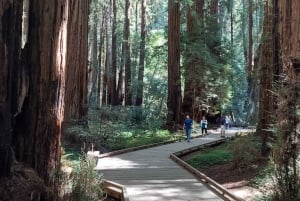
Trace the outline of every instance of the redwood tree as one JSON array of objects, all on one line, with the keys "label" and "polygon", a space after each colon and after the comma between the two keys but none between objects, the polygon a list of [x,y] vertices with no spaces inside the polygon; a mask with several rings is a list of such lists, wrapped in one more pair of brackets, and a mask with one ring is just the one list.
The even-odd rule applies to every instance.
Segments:
[{"label": "redwood tree", "polygon": [[204,26],[204,0],[194,0],[187,8],[187,16],[186,22],[187,26],[186,41],[187,41],[185,58],[185,66],[184,77],[185,81],[184,88],[184,96],[183,100],[182,107],[183,112],[192,115],[194,119],[198,112],[199,107],[196,108],[198,101],[196,104],[196,99],[200,100],[201,95],[204,88],[204,79],[205,71],[203,63],[203,60],[199,54],[198,51],[201,44],[201,36]]},{"label": "redwood tree", "polygon": [[[14,116],[20,112],[21,106],[25,96],[22,92],[26,93],[26,78],[23,76],[24,70],[20,65],[21,45],[21,35],[22,7],[22,0],[3,0],[0,4],[0,70],[0,178],[10,176],[12,163],[14,158],[12,142],[13,130],[13,123]],[[21,86],[18,89],[17,86]]]},{"label": "redwood tree", "polygon": [[132,104],[132,100],[131,81],[131,66],[130,47],[129,41],[130,37],[130,23],[129,14],[130,2],[129,0],[125,0],[125,12],[124,31],[123,38],[124,58],[125,78],[125,105],[130,105]]},{"label": "redwood tree", "polygon": [[141,0],[141,30],[140,37],[141,35],[140,44],[140,49],[138,71],[138,84],[137,89],[136,106],[141,106],[143,102],[143,84],[144,86],[143,80],[144,76],[145,58],[145,49],[146,31],[146,0]]},{"label": "redwood tree", "polygon": [[299,145],[300,133],[299,129],[300,125],[299,111],[300,103],[300,95],[299,97],[300,85],[300,52],[299,43],[300,39],[299,28],[299,15],[300,1],[282,0],[277,1],[274,1],[275,5],[278,1],[278,13],[275,14],[279,16],[278,32],[279,34],[280,52],[278,49],[281,69],[280,83],[278,98],[278,108],[276,114],[277,123],[276,124],[278,141],[273,154],[276,165],[276,177],[278,185],[276,189],[277,196],[276,200],[292,201],[296,200],[300,200],[299,187],[300,189],[299,162]]},{"label": "redwood tree", "polygon": [[64,100],[65,78],[67,43],[67,35],[68,11],[69,1],[60,0],[48,1],[33,0],[30,2],[29,17],[28,40],[26,45],[25,64],[28,74],[27,74],[29,83],[27,96],[22,107],[22,112],[17,117],[14,132],[13,144],[15,149],[16,159],[29,165],[35,169],[39,175],[45,182],[49,186],[53,185],[55,173],[59,167],[60,161],[60,149],[61,125],[64,115]]},{"label": "redwood tree", "polygon": [[259,63],[260,69],[260,88],[259,111],[259,115],[258,122],[257,131],[260,135],[262,140],[261,154],[265,157],[268,153],[270,148],[267,145],[268,139],[271,133],[270,128],[274,122],[274,118],[272,117],[274,113],[274,86],[273,88],[275,71],[274,68],[274,49],[272,35],[272,31],[274,28],[273,12],[272,3],[268,0],[265,5],[265,12],[263,28],[263,37],[261,48],[262,49]]},{"label": "redwood tree", "polygon": [[65,120],[78,119],[86,115],[87,111],[87,58],[88,53],[87,49],[88,27],[87,25],[88,21],[88,0],[69,0],[68,28],[67,46],[66,77],[65,109]]},{"label": "redwood tree", "polygon": [[174,0],[168,0],[168,14],[169,12],[168,19],[168,97],[167,104],[168,110],[167,123],[173,130],[172,126],[176,123],[180,123],[181,119],[181,93],[180,70],[180,5],[178,1]]}]

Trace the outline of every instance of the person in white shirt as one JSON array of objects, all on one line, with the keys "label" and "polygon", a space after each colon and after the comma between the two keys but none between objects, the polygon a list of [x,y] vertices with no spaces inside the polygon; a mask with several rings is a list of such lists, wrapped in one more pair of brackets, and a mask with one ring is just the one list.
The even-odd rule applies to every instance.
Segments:
[{"label": "person in white shirt", "polygon": [[201,128],[202,136],[204,136],[204,132],[207,136],[207,127],[208,123],[204,115],[200,123]]}]

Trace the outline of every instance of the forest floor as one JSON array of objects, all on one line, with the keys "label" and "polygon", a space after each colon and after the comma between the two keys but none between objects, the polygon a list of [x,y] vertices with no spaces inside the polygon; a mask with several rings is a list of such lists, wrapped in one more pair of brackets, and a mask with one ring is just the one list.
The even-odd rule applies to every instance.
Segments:
[{"label": "forest floor", "polygon": [[251,167],[239,167],[235,168],[232,162],[227,164],[210,166],[209,168],[202,168],[198,170],[202,172],[223,186],[231,192],[236,195],[247,201],[253,201],[254,198],[261,197],[266,194],[265,189],[261,189],[252,183],[259,173],[263,169],[267,166],[268,162],[268,158],[260,158],[252,163]]}]

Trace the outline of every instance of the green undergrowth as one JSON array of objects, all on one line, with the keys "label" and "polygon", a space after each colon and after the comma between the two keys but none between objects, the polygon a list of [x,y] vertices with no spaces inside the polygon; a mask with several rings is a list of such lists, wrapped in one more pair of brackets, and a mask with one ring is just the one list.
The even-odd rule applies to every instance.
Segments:
[{"label": "green undergrowth", "polygon": [[233,160],[233,155],[229,148],[228,148],[232,142],[228,142],[226,143],[222,143],[221,145],[213,147],[208,148],[204,150],[199,153],[194,155],[189,159],[186,162],[195,168],[206,168],[213,165],[224,164],[229,162]]},{"label": "green undergrowth", "polygon": [[[178,136],[171,133],[165,130],[136,130],[132,132],[128,131],[124,132],[122,132],[118,137],[112,138],[107,142],[111,145],[112,150],[118,150],[128,148],[136,147],[140,146],[153,144],[157,143],[166,142],[172,140],[178,139]],[[139,133],[138,135],[135,133]]]},{"label": "green undergrowth", "polygon": [[260,142],[257,137],[252,134],[241,136],[235,138],[234,140],[226,141],[220,145],[212,147],[205,149],[197,154],[195,154],[190,158],[187,161],[190,165],[196,168],[205,168],[210,166],[217,165],[225,164],[231,162],[237,166],[246,166],[251,164],[257,158],[259,154]]}]

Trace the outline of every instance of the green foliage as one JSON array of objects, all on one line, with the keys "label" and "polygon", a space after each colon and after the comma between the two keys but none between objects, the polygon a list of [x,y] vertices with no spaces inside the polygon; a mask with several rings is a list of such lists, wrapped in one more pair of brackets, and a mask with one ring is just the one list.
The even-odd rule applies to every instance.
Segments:
[{"label": "green foliage", "polygon": [[227,147],[223,145],[217,147],[205,150],[202,152],[187,160],[187,163],[196,168],[206,168],[213,165],[221,164],[225,164],[233,160],[233,156],[231,152]]},{"label": "green foliage", "polygon": [[[67,151],[68,154],[70,150],[80,150],[83,145],[85,150],[91,149],[91,143],[94,147],[94,150],[107,151],[117,150],[131,147],[150,144],[172,140],[177,138],[167,130],[160,130],[164,122],[162,118],[158,118],[159,114],[155,113],[157,111],[148,108],[143,111],[143,119],[136,124],[135,115],[137,111],[137,107],[103,107],[100,109],[90,109],[88,126],[82,125],[74,125],[64,129],[63,139],[63,145]],[[78,145],[75,147],[70,146],[72,143]]]},{"label": "green foliage", "polygon": [[256,159],[259,154],[258,152],[259,148],[259,144],[252,140],[253,138],[246,136],[243,137],[240,137],[234,140],[233,144],[230,146],[231,152],[232,150],[234,165],[237,167],[246,166],[250,166],[253,161],[256,160]]},{"label": "green foliage", "polygon": [[105,194],[103,191],[102,187],[102,183],[101,174],[100,174],[93,169],[97,166],[94,160],[90,159],[84,154],[80,157],[79,164],[74,170],[72,178],[72,185],[71,200],[74,201],[79,201],[83,200],[90,201],[98,201],[98,200],[103,198]]},{"label": "green foliage", "polygon": [[275,171],[274,165],[271,163],[269,163],[266,167],[259,172],[259,173],[255,178],[251,180],[251,185],[258,186],[258,187],[262,187],[266,186],[266,184],[271,182],[274,175]]},{"label": "green foliage", "polygon": [[271,195],[262,195],[264,196],[257,197],[252,200],[254,201],[272,201],[272,199]]},{"label": "green foliage", "polygon": [[151,144],[163,142],[175,139],[175,137],[165,130],[158,130],[156,131],[152,130],[148,130],[138,129],[140,130],[135,130],[131,132],[126,132],[122,133],[119,137],[114,139],[115,140],[111,143],[113,144],[113,149],[117,150],[127,148],[134,147]]},{"label": "green foliage", "polygon": [[[278,84],[278,103],[276,112],[277,122],[274,126],[274,134],[277,138],[276,143],[272,151],[272,157],[275,167],[275,174],[276,182],[274,198],[275,201],[289,201],[300,200],[300,172],[299,149],[299,118],[297,111],[299,104],[297,93],[299,90],[299,81],[294,78],[294,73],[292,70],[288,70],[282,75],[282,78]],[[284,68],[290,69],[290,64],[286,65],[284,62],[283,67]]]}]

